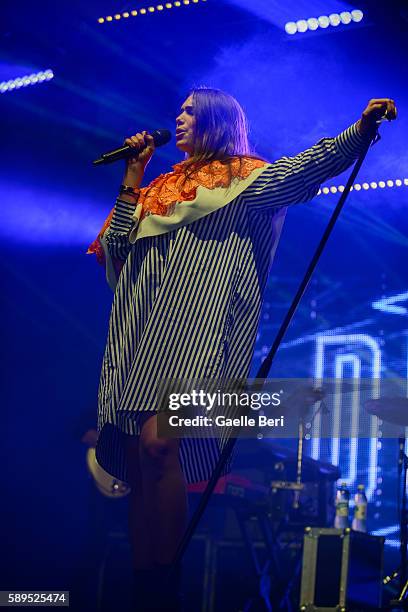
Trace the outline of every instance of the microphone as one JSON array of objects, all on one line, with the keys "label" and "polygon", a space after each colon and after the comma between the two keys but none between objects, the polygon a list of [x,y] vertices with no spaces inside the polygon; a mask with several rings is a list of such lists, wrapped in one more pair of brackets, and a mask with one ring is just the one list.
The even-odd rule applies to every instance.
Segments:
[{"label": "microphone", "polygon": [[[126,145],[102,154],[101,157],[93,161],[94,166],[112,163],[119,160],[137,156],[140,151],[128,145]],[[156,129],[151,134],[154,140],[155,148],[166,144],[171,140],[171,132],[166,129]]]}]

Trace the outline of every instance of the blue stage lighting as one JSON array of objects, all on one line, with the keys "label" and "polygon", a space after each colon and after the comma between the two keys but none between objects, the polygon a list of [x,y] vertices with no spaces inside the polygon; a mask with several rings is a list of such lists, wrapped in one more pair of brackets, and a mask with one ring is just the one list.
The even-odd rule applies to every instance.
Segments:
[{"label": "blue stage lighting", "polygon": [[98,23],[103,24],[107,22],[118,21],[124,18],[135,17],[137,16],[155,13],[157,11],[163,11],[165,8],[168,9],[175,7],[187,6],[191,4],[197,4],[200,2],[206,2],[206,0],[176,0],[173,2],[168,2],[164,4],[159,4],[155,6],[148,6],[147,8],[143,7],[138,9],[134,9],[108,16],[104,17],[100,17],[97,19]]},{"label": "blue stage lighting", "polygon": [[[388,187],[389,188],[395,187],[408,186],[408,177],[403,179],[394,179],[396,180],[389,179],[386,181],[382,180],[378,181],[365,182],[361,184],[357,183],[352,186],[351,190],[361,191],[361,189],[366,190]],[[337,186],[323,187],[318,191],[317,195],[335,193],[338,191],[344,191],[344,185],[339,185]]]},{"label": "blue stage lighting", "polygon": [[307,19],[300,19],[296,21],[286,21],[285,28],[286,33],[292,35],[298,33],[303,33],[309,30],[312,31],[319,29],[326,29],[330,26],[335,27],[339,26],[340,24],[347,25],[353,22],[360,22],[363,18],[363,12],[360,10],[355,10],[351,11],[343,11],[340,13],[331,13],[329,16],[325,15],[320,15],[318,18],[314,17],[310,17]]},{"label": "blue stage lighting", "polygon": [[42,71],[28,75],[20,77],[6,81],[0,82],[0,93],[3,93],[31,85],[40,83],[51,80],[54,76],[53,70],[47,69],[49,70]]}]

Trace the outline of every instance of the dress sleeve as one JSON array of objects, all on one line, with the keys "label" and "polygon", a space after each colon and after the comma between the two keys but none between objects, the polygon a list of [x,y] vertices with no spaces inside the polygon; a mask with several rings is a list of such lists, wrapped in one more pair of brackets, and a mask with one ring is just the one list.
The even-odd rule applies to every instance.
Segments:
[{"label": "dress sleeve", "polygon": [[116,286],[120,270],[133,245],[129,241],[129,235],[134,223],[133,216],[135,212],[135,206],[118,198],[115,203],[112,218],[109,226],[104,233],[100,240],[105,255],[106,265],[106,275],[108,283],[113,291]]},{"label": "dress sleeve", "polygon": [[334,138],[324,138],[318,141],[314,146],[293,157],[283,157],[268,166],[256,181],[249,187],[245,191],[246,200],[252,210],[259,212],[267,212],[271,207],[280,206],[286,206],[311,200],[317,193],[322,182],[343,172],[357,159],[369,142],[358,132],[357,122]]},{"label": "dress sleeve", "polygon": [[111,222],[105,233],[105,239],[110,256],[120,260],[125,261],[130,251],[132,246],[129,242],[129,234],[134,222],[132,217],[135,211],[135,206],[118,198],[115,203],[114,211]]}]

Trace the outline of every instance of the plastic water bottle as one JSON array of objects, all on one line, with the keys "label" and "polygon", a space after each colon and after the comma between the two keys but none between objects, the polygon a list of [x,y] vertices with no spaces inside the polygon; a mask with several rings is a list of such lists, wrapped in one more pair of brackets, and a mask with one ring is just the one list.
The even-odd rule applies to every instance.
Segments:
[{"label": "plastic water bottle", "polygon": [[356,531],[365,532],[367,531],[367,498],[366,498],[364,485],[358,485],[358,489],[354,499],[355,499],[354,516],[352,523],[352,529]]},{"label": "plastic water bottle", "polygon": [[350,493],[347,487],[347,483],[343,482],[337,489],[335,504],[336,511],[334,525],[335,528],[342,529],[349,527],[349,511]]}]

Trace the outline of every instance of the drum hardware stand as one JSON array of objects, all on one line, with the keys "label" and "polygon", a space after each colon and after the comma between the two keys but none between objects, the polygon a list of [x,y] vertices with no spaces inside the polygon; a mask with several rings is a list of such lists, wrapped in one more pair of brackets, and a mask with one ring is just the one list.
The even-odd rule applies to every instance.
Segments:
[{"label": "drum hardware stand", "polygon": [[[300,506],[300,495],[305,486],[302,482],[303,460],[304,456],[303,449],[304,442],[305,420],[307,412],[309,408],[309,404],[304,404],[299,412],[300,415],[298,427],[297,452],[296,482],[284,481],[271,481],[270,486],[273,490],[291,490],[294,492],[292,506],[293,509],[298,510]],[[314,412],[310,420],[310,425],[312,425],[314,420],[320,411],[324,414],[328,413],[327,407],[321,399],[316,399],[315,403],[319,402],[320,406]],[[322,393],[322,390],[315,390]]]},{"label": "drum hardware stand", "polygon": [[[344,189],[319,243],[289,308],[279,329],[269,353],[261,365],[256,376],[257,379],[266,379],[283,338],[290,324],[301,299],[308,285],[344,205],[355,179],[363,163],[371,143],[375,144],[379,140],[378,124],[383,120],[379,120],[371,138],[367,138],[367,143],[355,164]],[[188,546],[211,497],[219,478],[222,474],[224,468],[230,458],[237,439],[237,437],[229,438],[222,451],[198,505],[185,532],[174,557],[168,576],[170,580],[177,566],[181,561],[185,551]]]},{"label": "drum hardware stand", "polygon": [[[245,612],[250,611],[256,600],[262,600],[267,612],[272,612],[272,608],[270,596],[271,588],[270,574],[272,570],[275,575],[280,573],[279,564],[276,556],[270,524],[264,508],[260,508],[253,512],[249,512],[236,509],[236,516],[243,540],[248,551],[252,559],[253,565],[259,586],[258,596],[247,601],[244,607]],[[260,528],[267,553],[267,559],[262,563],[257,553],[249,526],[249,522],[255,518]]]},{"label": "drum hardware stand", "polygon": [[[308,405],[304,404],[300,412],[300,416],[298,428],[297,462],[296,477],[296,487],[294,490],[293,509],[299,509],[300,494],[304,487],[302,482],[303,453],[305,422],[306,414],[309,407]],[[310,421],[310,425],[312,425],[314,420],[320,411],[324,414],[329,413],[322,399],[318,400],[320,404],[313,414]],[[322,394],[322,390],[317,390],[315,391],[320,391]]]},{"label": "drum hardware stand", "polygon": [[[269,513],[268,500],[253,509],[235,508],[235,513],[244,543],[252,560],[259,587],[257,595],[250,598],[245,604],[243,611],[248,612],[253,609],[259,609],[253,607],[262,602],[266,612],[270,612],[281,609],[282,603],[286,602],[287,606],[291,606],[290,599],[290,592],[283,580],[283,576],[279,559],[280,548],[276,536],[280,529],[281,524],[275,531],[272,527]],[[257,552],[250,525],[255,520],[259,527],[266,553],[266,560],[262,561]],[[302,556],[298,554],[295,561],[295,570],[291,583],[297,579],[301,568]],[[291,490],[296,490],[296,483],[285,483],[277,481],[275,485],[288,484]]]}]

